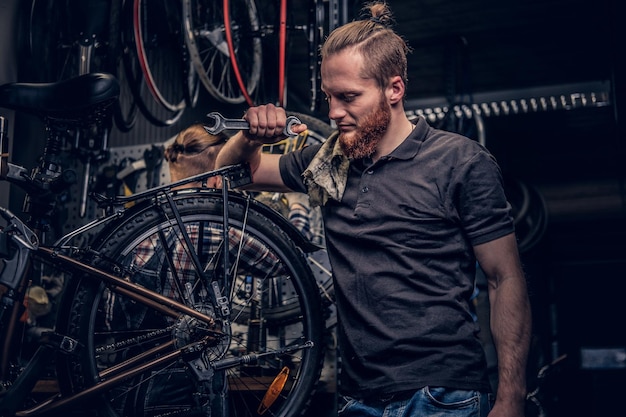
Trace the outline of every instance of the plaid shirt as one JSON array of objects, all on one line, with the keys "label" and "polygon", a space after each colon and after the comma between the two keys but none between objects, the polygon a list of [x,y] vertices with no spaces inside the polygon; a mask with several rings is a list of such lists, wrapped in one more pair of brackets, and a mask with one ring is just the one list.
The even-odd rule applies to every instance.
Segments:
[{"label": "plaid shirt", "polygon": [[[180,291],[188,291],[187,287],[194,288],[199,284],[197,273],[181,232],[176,226],[163,232],[165,239],[158,232],[150,236],[140,243],[128,257],[127,267],[132,273],[132,281],[173,299],[181,300]],[[242,235],[241,230],[229,228],[229,250],[231,271],[237,267],[237,273],[229,276],[248,275],[261,279],[277,276],[285,273],[284,267],[275,254],[264,244],[248,234]],[[221,276],[222,256],[223,228],[221,224],[203,222],[201,228],[199,223],[185,224],[185,229],[200,260],[201,266],[208,277],[214,272]],[[127,326],[132,328],[143,319],[144,312],[130,312],[131,305],[123,305],[123,318],[116,306],[116,295],[110,291],[107,295],[107,322],[123,319],[127,321]]]},{"label": "plaid shirt", "polygon": [[[229,232],[229,251],[231,258],[231,267],[238,267],[238,273],[250,274],[262,278],[283,273],[283,268],[275,254],[266,246],[249,235],[245,235],[242,242],[242,235],[240,230],[231,228]],[[177,228],[171,228],[166,238],[167,246],[173,262],[173,269],[162,267],[163,271],[153,271],[159,274],[157,286],[147,285],[165,295],[174,298],[177,291],[172,281],[173,270],[183,286],[188,283],[195,284],[198,275],[194,268],[192,259],[186,248],[182,235]],[[222,224],[206,224],[200,229],[199,224],[195,223],[186,225],[186,231],[195,249],[202,248],[199,258],[206,273],[221,268],[221,246],[223,234]],[[164,249],[160,242],[158,235],[153,235],[137,246],[131,268],[135,270],[142,270],[148,264],[153,263],[155,253],[160,264],[166,263]],[[238,252],[240,256],[238,262],[234,265]],[[200,235],[202,235],[202,241],[199,246]],[[168,276],[160,276],[164,272]]]}]

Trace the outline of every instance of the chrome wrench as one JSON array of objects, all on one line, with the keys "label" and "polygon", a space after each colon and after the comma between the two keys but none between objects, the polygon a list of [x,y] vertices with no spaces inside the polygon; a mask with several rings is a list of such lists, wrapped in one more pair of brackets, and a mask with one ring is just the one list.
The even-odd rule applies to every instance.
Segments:
[{"label": "chrome wrench", "polygon": [[[242,119],[232,119],[224,118],[219,112],[212,112],[206,115],[208,121],[213,123],[210,126],[204,125],[204,129],[210,134],[215,135],[220,133],[225,130],[247,130],[250,128],[248,120]],[[287,123],[283,133],[287,136],[297,136],[298,134],[293,132],[292,127],[295,125],[303,123],[296,116],[288,116],[286,120]]]}]

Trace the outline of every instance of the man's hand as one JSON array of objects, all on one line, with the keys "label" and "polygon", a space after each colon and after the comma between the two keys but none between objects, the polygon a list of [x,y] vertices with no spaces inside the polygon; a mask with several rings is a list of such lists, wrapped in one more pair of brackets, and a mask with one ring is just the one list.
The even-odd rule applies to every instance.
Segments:
[{"label": "man's hand", "polygon": [[[216,160],[216,168],[239,163],[244,161],[249,163],[253,179],[253,184],[245,188],[263,191],[276,191],[285,192],[290,191],[282,181],[279,168],[279,159],[281,155],[270,154],[261,152],[263,145],[277,142],[286,138],[283,132],[287,124],[287,116],[284,109],[270,104],[250,108],[243,117],[249,122],[249,130],[241,130],[228,140],[219,153]],[[298,135],[307,129],[306,124],[292,125],[291,130]]]},{"label": "man's hand", "polygon": [[[241,133],[251,142],[258,142],[264,144],[270,144],[285,139],[284,131],[286,126],[287,116],[283,108],[277,107],[271,104],[249,108],[244,117],[250,125],[250,129]],[[292,126],[292,131],[297,134],[304,132],[308,127],[304,124]]]}]

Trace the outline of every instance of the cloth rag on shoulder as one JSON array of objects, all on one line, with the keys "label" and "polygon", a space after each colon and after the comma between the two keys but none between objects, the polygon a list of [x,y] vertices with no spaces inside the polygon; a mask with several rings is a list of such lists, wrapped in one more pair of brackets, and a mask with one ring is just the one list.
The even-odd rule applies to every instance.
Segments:
[{"label": "cloth rag on shoulder", "polygon": [[341,149],[338,139],[339,133],[335,132],[323,144],[303,174],[305,184],[308,190],[311,207],[323,206],[330,198],[340,202],[346,186],[348,174],[348,170],[350,162]]}]

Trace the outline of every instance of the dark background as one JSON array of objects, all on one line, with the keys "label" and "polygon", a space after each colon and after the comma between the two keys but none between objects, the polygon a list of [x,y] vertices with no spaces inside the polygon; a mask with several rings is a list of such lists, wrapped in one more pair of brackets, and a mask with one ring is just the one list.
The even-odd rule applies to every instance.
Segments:
[{"label": "dark background", "polygon": [[[534,346],[529,367],[529,381],[535,387],[538,369],[564,356],[552,370],[544,387],[546,405],[554,416],[580,415],[597,416],[624,414],[621,397],[626,381],[624,360],[608,369],[589,369],[580,352],[605,348],[620,351],[626,348],[624,285],[626,278],[626,214],[624,196],[624,145],[623,106],[625,81],[623,44],[625,19],[618,11],[617,0],[389,0],[397,21],[396,28],[414,50],[409,57],[408,111],[415,112],[455,102],[480,103],[485,99],[503,101],[585,93],[587,98],[596,92],[602,104],[484,116],[486,144],[501,164],[513,202],[524,189],[531,194],[530,207],[518,225],[520,234],[538,234],[522,252],[534,308]],[[189,110],[179,124],[170,128],[157,128],[144,121],[129,133],[113,132],[110,146],[137,145],[163,141],[186,125],[215,110],[237,118],[245,107],[221,104],[205,94],[196,108]],[[295,35],[288,62],[288,110],[307,111],[305,47]],[[37,143],[38,133],[31,120],[18,115],[16,123],[22,133],[31,128],[34,132],[13,145],[13,159],[25,161],[36,157],[27,143]],[[18,80],[28,62],[18,62],[3,73],[3,82]],[[351,20],[361,5],[357,2],[339,2],[342,20]],[[0,0],[0,13],[14,13],[17,0]],[[305,0],[289,2],[295,15],[308,11]],[[271,84],[272,62],[265,63],[266,82]],[[325,120],[323,108],[314,115]],[[3,45],[14,46],[4,38]],[[20,206],[14,197],[10,203]]]}]

